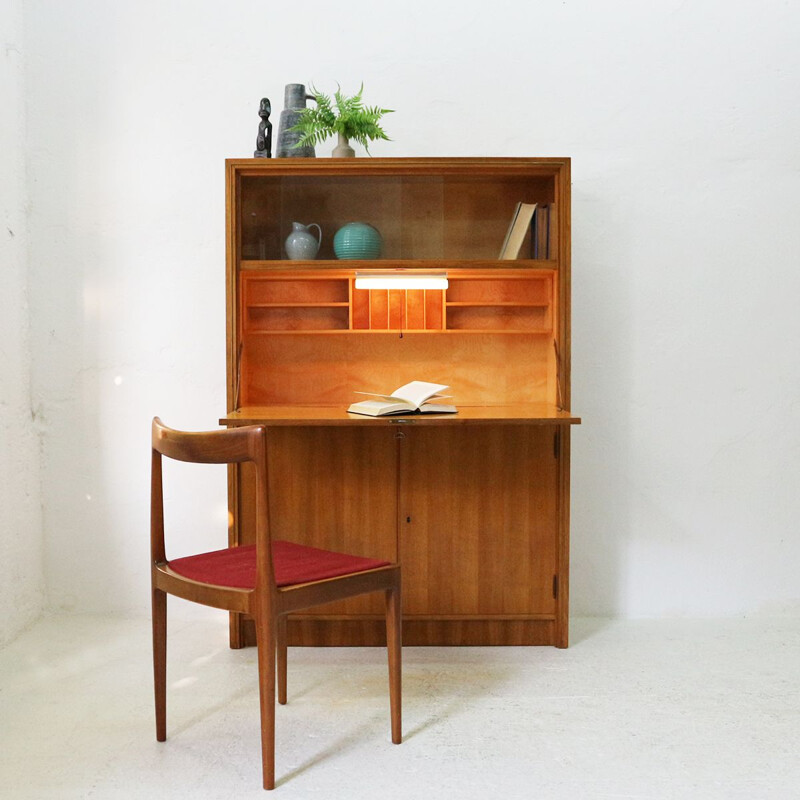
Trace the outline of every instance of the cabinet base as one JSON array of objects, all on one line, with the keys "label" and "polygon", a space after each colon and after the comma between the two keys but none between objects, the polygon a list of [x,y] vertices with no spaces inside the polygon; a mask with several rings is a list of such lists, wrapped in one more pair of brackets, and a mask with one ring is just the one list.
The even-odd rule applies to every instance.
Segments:
[{"label": "cabinet base", "polygon": [[[425,619],[405,618],[403,622],[402,640],[403,646],[504,646],[539,645],[566,646],[566,635],[562,639],[557,634],[555,620],[491,618]],[[290,618],[288,626],[288,645],[293,646],[386,646],[385,624],[382,618]],[[231,614],[231,648],[256,645],[255,629],[251,619],[244,617],[239,625],[238,615]]]}]

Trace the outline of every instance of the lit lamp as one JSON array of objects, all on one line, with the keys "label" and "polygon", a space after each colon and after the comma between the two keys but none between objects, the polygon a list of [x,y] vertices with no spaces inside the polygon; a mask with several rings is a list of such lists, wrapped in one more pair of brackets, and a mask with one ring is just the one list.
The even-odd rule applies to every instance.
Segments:
[{"label": "lit lamp", "polygon": [[447,272],[427,273],[407,273],[400,271],[388,271],[384,272],[355,272],[355,288],[360,289],[444,289],[448,288]]}]

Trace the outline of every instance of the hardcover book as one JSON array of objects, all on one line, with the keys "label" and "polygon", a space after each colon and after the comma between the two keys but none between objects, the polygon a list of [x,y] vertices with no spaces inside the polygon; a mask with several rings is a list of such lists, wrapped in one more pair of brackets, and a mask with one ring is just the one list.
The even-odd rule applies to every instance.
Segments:
[{"label": "hardcover book", "polygon": [[449,398],[440,392],[447,390],[449,386],[419,381],[413,381],[396,389],[389,395],[376,394],[365,392],[355,392],[374,398],[354,403],[348,408],[348,412],[372,416],[380,416],[407,413],[457,413],[457,408],[452,405],[439,403],[440,400]]},{"label": "hardcover book", "polygon": [[532,217],[536,208],[536,204],[520,203],[516,206],[499,255],[499,260],[513,260],[518,258],[522,244],[528,232]]}]

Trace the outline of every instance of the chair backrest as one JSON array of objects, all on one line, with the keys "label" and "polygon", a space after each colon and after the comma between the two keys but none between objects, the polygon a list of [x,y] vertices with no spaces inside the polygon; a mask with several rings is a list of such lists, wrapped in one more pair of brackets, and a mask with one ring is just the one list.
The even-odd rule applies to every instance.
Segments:
[{"label": "chair backrest", "polygon": [[208,464],[229,464],[252,462],[255,468],[256,496],[256,535],[258,587],[262,590],[274,587],[268,508],[266,448],[266,429],[262,426],[250,426],[203,432],[187,432],[173,429],[164,425],[157,416],[152,421],[151,503],[151,555],[154,563],[166,562],[164,535],[162,456],[184,462]]}]

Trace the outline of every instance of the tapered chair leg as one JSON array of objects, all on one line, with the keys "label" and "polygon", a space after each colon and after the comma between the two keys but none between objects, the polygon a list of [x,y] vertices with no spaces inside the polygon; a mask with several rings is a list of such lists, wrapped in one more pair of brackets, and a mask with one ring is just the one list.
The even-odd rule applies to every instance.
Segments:
[{"label": "tapered chair leg", "polygon": [[275,627],[272,619],[265,613],[256,614],[256,629],[258,656],[259,686],[261,719],[261,731],[263,786],[266,790],[274,789],[275,783],[275,693],[276,671]]},{"label": "tapered chair leg", "polygon": [[286,615],[280,615],[277,620],[276,630],[277,644],[277,671],[278,693],[278,704],[287,704],[287,619]]},{"label": "tapered chair leg", "polygon": [[167,596],[165,592],[154,588],[152,592],[152,623],[154,682],[156,733],[157,741],[166,741],[166,647],[167,625]]},{"label": "tapered chair leg", "polygon": [[392,589],[386,591],[386,623],[389,675],[389,686],[392,742],[398,744],[402,742],[401,681],[401,659],[402,639],[401,596],[399,579],[397,585]]}]

